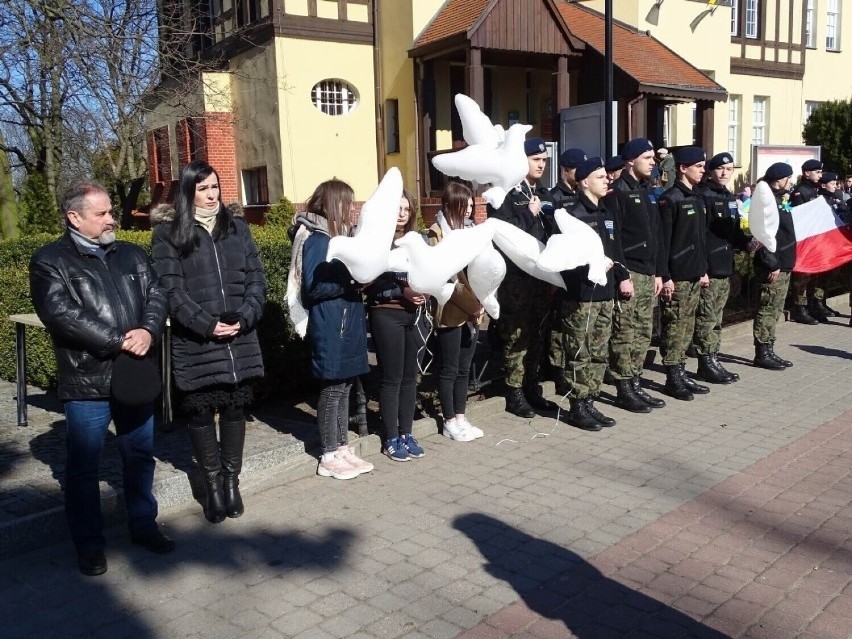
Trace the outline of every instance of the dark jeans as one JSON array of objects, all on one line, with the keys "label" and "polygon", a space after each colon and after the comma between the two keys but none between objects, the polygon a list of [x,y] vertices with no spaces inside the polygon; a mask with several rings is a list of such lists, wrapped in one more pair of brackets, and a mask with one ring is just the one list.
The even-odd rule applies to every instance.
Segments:
[{"label": "dark jeans", "polygon": [[321,380],[321,388],[317,408],[317,418],[323,454],[336,451],[340,445],[348,444],[349,396],[352,385],[352,378],[345,380]]},{"label": "dark jeans", "polygon": [[372,337],[374,342],[381,374],[379,397],[380,409],[387,439],[411,433],[416,402],[417,342],[415,335],[415,314],[403,309],[380,308],[372,310],[370,316]]},{"label": "dark jeans", "polygon": [[438,393],[444,418],[450,418],[458,414],[464,414],[466,406],[470,367],[475,353],[479,328],[470,324],[466,324],[459,327],[437,329],[440,363],[438,385]]},{"label": "dark jeans", "polygon": [[105,544],[98,475],[101,453],[110,421],[115,423],[117,444],[123,464],[123,488],[131,535],[140,535],[156,529],[157,504],[152,492],[155,463],[153,456],[153,404],[137,407],[123,405],[109,399],[97,400],[71,400],[64,403],[66,418],[66,444],[67,456],[65,476],[65,509],[73,541],[78,551],[102,549]]}]

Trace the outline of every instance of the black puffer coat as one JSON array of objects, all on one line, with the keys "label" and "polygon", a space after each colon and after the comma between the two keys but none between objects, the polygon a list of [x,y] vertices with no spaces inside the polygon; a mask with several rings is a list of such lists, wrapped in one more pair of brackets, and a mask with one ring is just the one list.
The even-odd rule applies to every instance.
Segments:
[{"label": "black puffer coat", "polygon": [[[196,225],[197,248],[187,255],[181,256],[169,239],[171,223],[159,224],[152,235],[152,261],[162,286],[168,294],[172,331],[173,374],[178,387],[186,392],[221,384],[235,384],[249,379],[263,376],[263,365],[256,327],[262,313],[266,290],[266,281],[263,267],[246,221],[233,217],[228,236],[215,241],[203,227]],[[219,317],[226,312],[239,313],[241,329],[237,336],[229,340],[220,340],[212,335]]]}]

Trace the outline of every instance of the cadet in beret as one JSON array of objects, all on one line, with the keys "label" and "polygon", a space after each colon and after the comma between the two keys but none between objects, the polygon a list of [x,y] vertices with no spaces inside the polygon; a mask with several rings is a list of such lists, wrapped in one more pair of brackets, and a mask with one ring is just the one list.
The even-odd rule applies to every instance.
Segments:
[{"label": "cadet in beret", "polygon": [[560,295],[559,319],[566,361],[561,382],[566,386],[571,406],[567,418],[569,423],[581,429],[595,431],[615,425],[615,420],[602,414],[594,405],[594,399],[598,396],[606,368],[614,299],[629,300],[634,293],[628,270],[623,265],[623,257],[620,239],[612,213],[602,204],[609,186],[602,158],[594,157],[586,160],[575,170],[579,189],[577,201],[568,212],[592,227],[601,239],[605,253],[615,264],[608,272],[606,285],[600,286],[588,281],[588,266],[561,272],[566,288]]},{"label": "cadet in beret", "polygon": [[698,357],[698,373],[706,382],[726,384],[738,380],[739,376],[726,370],[718,360],[721,343],[721,329],[724,308],[730,292],[729,278],[734,272],[734,250],[756,250],[758,243],[750,239],[741,229],[737,199],[727,187],[734,168],[733,156],[726,152],[713,156],[705,165],[705,179],[694,189],[703,197],[707,219],[707,230],[706,237],[709,286],[701,289],[695,324],[693,340]]},{"label": "cadet in beret", "polygon": [[606,161],[605,168],[610,185],[612,185],[620,176],[623,169],[624,169],[625,163],[624,159],[620,156],[613,156]]},{"label": "cadet in beret", "polygon": [[662,408],[666,403],[661,399],[652,397],[642,389],[640,379],[647,351],[651,341],[654,305],[662,285],[661,273],[657,266],[660,262],[659,213],[656,198],[650,193],[648,179],[654,166],[654,147],[647,138],[637,138],[625,143],[621,155],[626,165],[620,176],[611,186],[613,190],[605,197],[604,204],[614,217],[616,232],[620,234],[625,263],[635,292],[630,300],[621,300],[615,305],[609,351],[609,368],[617,388],[617,405],[632,412],[647,413],[653,408]]},{"label": "cadet in beret", "polygon": [[771,165],[761,179],[769,185],[774,195],[779,212],[779,226],[776,236],[776,249],[774,253],[763,247],[756,251],[754,259],[755,280],[760,283],[759,304],[753,323],[753,332],[755,348],[754,364],[759,367],[771,370],[782,370],[793,365],[791,361],[780,358],[774,351],[775,334],[776,324],[783,309],[790,282],[790,275],[795,265],[796,257],[796,238],[788,189],[793,170],[789,164],[779,162]]},{"label": "cadet in beret", "polygon": [[698,147],[691,146],[678,149],[675,154],[675,164],[679,180],[660,198],[661,235],[668,259],[663,266],[661,353],[666,370],[665,392],[678,400],[692,400],[695,394],[706,394],[710,389],[695,382],[685,374],[686,351],[694,333],[696,313],[700,296],[700,289],[708,287],[706,239],[706,214],[702,197],[694,190],[703,178],[705,170],[705,151]]},{"label": "cadet in beret", "polygon": [[[827,313],[823,310],[825,293],[824,288],[825,274],[815,274],[793,273],[790,285],[793,291],[794,305],[791,310],[790,319],[795,322],[812,325],[828,322]],[[809,159],[802,164],[802,174],[799,182],[793,190],[792,197],[792,206],[798,206],[820,197],[819,186],[823,171],[823,165],[819,160]]]},{"label": "cadet in beret", "polygon": [[577,168],[587,157],[584,151],[578,148],[569,148],[560,154],[559,158],[560,174],[560,179],[555,187],[550,191],[555,209],[564,208],[569,209],[577,199],[577,182],[575,178],[575,172]]},{"label": "cadet in beret", "polygon": [[[538,367],[544,354],[552,292],[549,284],[524,272],[507,259],[507,273],[497,293],[501,311],[498,327],[505,370],[506,396],[506,410],[521,417],[530,418],[536,415],[534,408],[545,411],[556,410],[556,404],[542,397],[537,378]],[[508,193],[500,209],[488,206],[488,216],[503,220],[520,228],[545,244],[551,232],[553,204],[549,192],[538,184],[546,166],[548,155],[544,140],[540,138],[532,138],[525,141],[525,151],[528,157],[529,173],[520,185]]]}]

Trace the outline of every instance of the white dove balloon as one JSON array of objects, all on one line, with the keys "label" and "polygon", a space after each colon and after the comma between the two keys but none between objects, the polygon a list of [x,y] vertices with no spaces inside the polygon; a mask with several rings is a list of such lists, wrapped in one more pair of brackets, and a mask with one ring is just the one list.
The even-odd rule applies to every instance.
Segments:
[{"label": "white dove balloon", "polygon": [[779,213],[777,203],[770,187],[764,180],[756,185],[752,195],[748,216],[749,229],[753,236],[771,252],[777,250],[775,237],[779,227]]},{"label": "white dove balloon", "polygon": [[408,272],[408,283],[413,290],[434,296],[440,304],[445,304],[449,299],[454,289],[454,284],[447,281],[469,264],[490,244],[494,231],[493,226],[489,220],[472,228],[455,231],[446,236],[436,246],[430,246],[423,242],[422,236],[413,230],[395,241],[395,245],[407,249],[409,264]]},{"label": "white dove balloon", "polygon": [[488,315],[494,319],[499,319],[500,311],[499,303],[496,298],[496,292],[506,275],[506,265],[504,260],[497,250],[492,245],[488,245],[474,259],[467,267],[467,278],[471,288],[475,295],[480,300]]},{"label": "white dove balloon", "polygon": [[546,271],[540,268],[537,264],[545,245],[528,233],[509,223],[499,219],[491,218],[486,222],[493,224],[495,228],[493,242],[515,265],[528,274],[559,287],[565,288],[564,281],[558,272]]},{"label": "white dove balloon", "polygon": [[561,233],[551,235],[536,264],[543,270],[557,272],[574,269],[584,265],[589,265],[588,280],[604,287],[607,281],[606,273],[613,261],[605,256],[600,237],[591,227],[568,213],[563,209],[558,209],[554,216]]},{"label": "white dove balloon", "polygon": [[369,199],[364,203],[355,232],[352,237],[338,236],[331,238],[325,260],[338,259],[344,263],[352,276],[359,283],[369,283],[388,269],[389,256],[396,226],[403,186],[400,170],[393,166],[385,175]]},{"label": "white dove balloon", "polygon": [[493,125],[491,121],[481,110],[476,102],[466,95],[459,93],[454,98],[455,105],[461,121],[465,141],[470,145],[480,145],[495,149],[505,140],[505,131],[501,125]]}]

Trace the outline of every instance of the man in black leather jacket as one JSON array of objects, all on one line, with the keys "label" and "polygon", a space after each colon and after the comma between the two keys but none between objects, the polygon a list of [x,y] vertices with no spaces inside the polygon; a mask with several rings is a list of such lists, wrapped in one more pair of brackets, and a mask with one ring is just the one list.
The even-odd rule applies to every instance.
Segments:
[{"label": "man in black leather jacket", "polygon": [[143,249],[128,243],[115,241],[115,227],[110,199],[103,187],[92,181],[71,185],[60,206],[68,230],[61,238],[37,250],[30,262],[31,295],[37,313],[52,338],[58,371],[58,393],[66,412],[66,448],[65,509],[81,572],[87,575],[100,575],[107,569],[98,477],[100,455],[110,420],[115,423],[118,447],[124,465],[124,492],[132,541],[156,553],[170,552],[175,544],[156,528],[157,504],[152,492],[154,470],[153,447],[153,401],[132,405],[114,399],[111,384],[115,357],[122,353],[144,359],[163,330],[168,304]]}]

